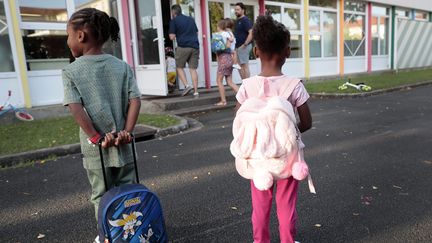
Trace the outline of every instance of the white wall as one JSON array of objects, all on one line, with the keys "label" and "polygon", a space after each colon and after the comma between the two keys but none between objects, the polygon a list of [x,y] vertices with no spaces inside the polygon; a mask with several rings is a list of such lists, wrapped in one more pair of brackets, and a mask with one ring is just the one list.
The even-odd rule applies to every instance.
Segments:
[{"label": "white wall", "polygon": [[32,106],[41,106],[46,105],[61,104],[63,100],[63,83],[61,74],[61,70],[47,70],[43,71],[28,71],[28,80],[31,100]]},{"label": "white wall", "polygon": [[389,60],[389,56],[387,55],[385,56],[372,56],[372,66],[371,64],[372,71],[385,70],[386,70],[390,69]]}]

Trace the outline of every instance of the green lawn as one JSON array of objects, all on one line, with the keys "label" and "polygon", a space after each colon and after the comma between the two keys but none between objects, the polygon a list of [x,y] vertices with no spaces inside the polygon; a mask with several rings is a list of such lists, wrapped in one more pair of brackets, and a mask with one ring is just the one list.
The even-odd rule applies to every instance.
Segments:
[{"label": "green lawn", "polygon": [[[22,152],[68,144],[79,143],[78,131],[79,129],[72,117],[63,117],[61,118],[38,120],[30,122],[25,122],[19,121],[14,124],[8,125],[0,125],[0,134],[2,135],[2,139],[0,139],[0,155],[12,154]],[[164,115],[141,114],[137,123],[149,125],[156,127],[163,128],[178,124],[179,120],[173,117]]]},{"label": "green lawn", "polygon": [[[415,83],[423,81],[428,81],[432,80],[432,69],[426,69],[428,70],[405,71],[397,73],[368,74],[357,76],[351,78],[351,83],[364,83],[372,87],[371,91],[381,89],[385,89],[399,86],[409,84]],[[358,93],[363,91],[358,91],[353,88],[349,88],[346,90],[338,90],[339,85],[340,85],[347,81],[350,76],[346,75],[344,79],[330,80],[325,80],[313,83],[307,81],[305,85],[309,93]]]}]

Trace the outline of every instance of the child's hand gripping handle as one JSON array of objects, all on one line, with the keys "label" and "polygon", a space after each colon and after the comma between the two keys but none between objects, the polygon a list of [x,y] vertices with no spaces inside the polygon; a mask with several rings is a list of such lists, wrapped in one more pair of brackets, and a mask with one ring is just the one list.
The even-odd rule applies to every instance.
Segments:
[{"label": "child's hand gripping handle", "polygon": [[[98,142],[99,151],[101,163],[101,167],[103,175],[104,183],[106,191],[108,191],[107,175],[106,174],[104,161],[103,156],[103,149],[102,144],[105,139],[105,136],[101,136],[101,137]],[[136,155],[135,144],[135,138],[133,134],[129,134],[131,137],[132,154],[133,154],[134,165],[135,173],[136,183],[139,183],[139,179],[138,172]],[[114,138],[117,138],[118,134],[117,133],[113,133]]]}]

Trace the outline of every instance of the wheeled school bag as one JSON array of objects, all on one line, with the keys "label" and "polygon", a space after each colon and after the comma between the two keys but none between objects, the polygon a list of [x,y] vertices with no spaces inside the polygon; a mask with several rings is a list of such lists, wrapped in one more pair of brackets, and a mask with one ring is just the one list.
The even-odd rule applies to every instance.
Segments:
[{"label": "wheeled school bag", "polygon": [[[134,243],[163,243],[168,241],[161,205],[157,196],[143,185],[139,183],[134,138],[131,144],[133,155],[136,180],[136,184],[126,184],[112,188],[105,193],[101,199],[98,212],[98,226],[100,242],[111,243],[129,242]],[[99,149],[102,168],[104,168],[104,162],[101,143]],[[106,171],[103,169],[103,173],[105,188],[107,188]]]}]

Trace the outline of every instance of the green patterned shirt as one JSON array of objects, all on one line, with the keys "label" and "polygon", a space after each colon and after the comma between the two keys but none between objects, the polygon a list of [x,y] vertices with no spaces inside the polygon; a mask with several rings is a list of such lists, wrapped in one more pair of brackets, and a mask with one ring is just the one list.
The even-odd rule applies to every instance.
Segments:
[{"label": "green patterned shirt", "polygon": [[[97,131],[103,134],[113,131],[119,131],[124,129],[127,113],[129,99],[140,97],[140,92],[130,66],[117,58],[107,54],[99,55],[88,55],[77,58],[74,62],[65,67],[62,72],[64,88],[64,98],[63,105],[67,105],[73,103],[81,103],[92,121],[94,126]],[[127,144],[119,147],[111,147],[108,149],[104,149],[104,159],[106,167],[120,167],[133,162],[131,145]],[[99,157],[99,151],[97,146],[95,147],[87,142],[88,135],[80,128],[79,134],[84,167],[87,169],[97,169],[101,168],[101,163]]]}]

